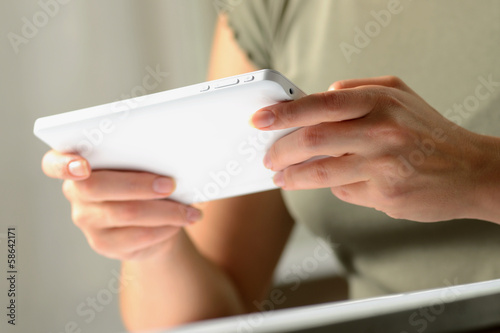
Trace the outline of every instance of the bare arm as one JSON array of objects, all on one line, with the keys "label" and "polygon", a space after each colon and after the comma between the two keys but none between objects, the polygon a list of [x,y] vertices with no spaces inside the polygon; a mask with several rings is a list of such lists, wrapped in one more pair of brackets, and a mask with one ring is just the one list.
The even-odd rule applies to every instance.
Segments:
[{"label": "bare arm", "polygon": [[[238,314],[253,310],[253,301],[258,300],[265,296],[275,266],[288,237],[293,224],[278,191],[269,191],[262,193],[216,201],[201,205],[204,215],[202,220],[181,230],[175,238],[156,254],[145,260],[123,262],[123,273],[129,284],[122,290],[121,304],[122,314],[126,326],[132,330],[142,330],[166,327],[202,319]],[[213,79],[255,70],[234,40],[232,33],[227,26],[225,18],[220,17],[216,30],[209,73],[209,78]]]}]

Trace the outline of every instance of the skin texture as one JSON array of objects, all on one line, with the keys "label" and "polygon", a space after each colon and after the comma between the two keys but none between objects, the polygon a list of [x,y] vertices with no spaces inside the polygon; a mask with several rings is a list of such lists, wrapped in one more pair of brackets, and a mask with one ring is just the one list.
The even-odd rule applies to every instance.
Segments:
[{"label": "skin texture", "polygon": [[464,218],[478,218],[500,223],[500,182],[499,163],[500,139],[476,134],[457,126],[442,116],[397,77],[381,77],[341,81],[333,84],[327,92],[311,95],[297,101],[282,103],[259,110],[252,117],[253,126],[263,130],[272,130],[296,127],[302,128],[275,142],[263,160],[268,168],[278,172],[274,178],[276,184],[286,190],[329,188],[335,196],[347,202],[380,210],[392,217],[427,222]]}]

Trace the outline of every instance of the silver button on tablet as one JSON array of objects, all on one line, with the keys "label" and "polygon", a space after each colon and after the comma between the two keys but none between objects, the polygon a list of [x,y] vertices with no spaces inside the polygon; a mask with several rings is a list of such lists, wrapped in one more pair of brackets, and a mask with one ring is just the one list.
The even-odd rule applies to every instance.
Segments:
[{"label": "silver button on tablet", "polygon": [[206,84],[208,85],[202,85],[200,88],[200,92],[208,91],[210,89],[210,85]]},{"label": "silver button on tablet", "polygon": [[239,79],[235,78],[231,78],[233,79],[229,79],[221,81],[217,83],[216,82],[215,88],[220,88],[235,85],[239,83]]}]

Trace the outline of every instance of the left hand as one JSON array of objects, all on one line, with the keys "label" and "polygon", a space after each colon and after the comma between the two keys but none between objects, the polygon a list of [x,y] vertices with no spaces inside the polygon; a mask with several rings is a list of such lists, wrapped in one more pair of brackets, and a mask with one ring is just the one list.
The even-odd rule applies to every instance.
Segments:
[{"label": "left hand", "polygon": [[377,209],[392,217],[423,221],[436,221],[470,217],[471,212],[466,210],[474,203],[474,190],[476,185],[478,164],[485,161],[477,140],[478,135],[457,126],[442,116],[397,77],[379,77],[374,78],[340,81],[333,84],[330,91],[310,95],[296,101],[281,103],[261,109],[253,115],[252,120],[255,127],[262,130],[274,130],[295,127],[301,127],[277,141],[270,149],[263,160],[266,167],[279,172],[274,177],[275,184],[287,190],[330,188],[333,194],[344,201]]}]

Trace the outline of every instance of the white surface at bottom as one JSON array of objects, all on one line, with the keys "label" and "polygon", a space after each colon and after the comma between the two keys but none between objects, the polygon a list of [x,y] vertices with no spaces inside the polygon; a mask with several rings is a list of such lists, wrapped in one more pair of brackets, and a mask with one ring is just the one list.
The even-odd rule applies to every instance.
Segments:
[{"label": "white surface at bottom", "polygon": [[476,297],[484,296],[500,292],[500,279],[469,284],[452,286],[424,291],[393,295],[362,300],[337,302],[289,309],[255,313],[247,315],[204,321],[180,327],[172,330],[162,331],[162,333],[197,333],[250,332],[264,332],[268,333],[311,328],[334,323],[341,323],[353,320],[361,319],[372,316],[430,306],[434,305],[439,302],[444,304],[457,301],[470,299]]}]

